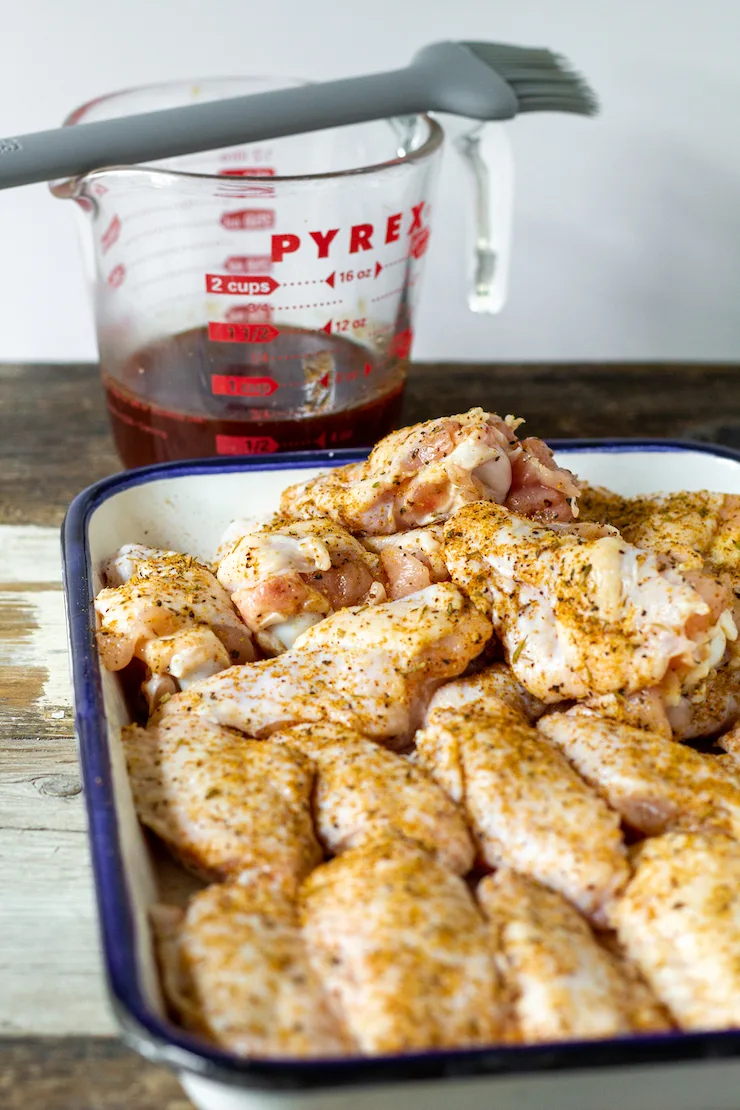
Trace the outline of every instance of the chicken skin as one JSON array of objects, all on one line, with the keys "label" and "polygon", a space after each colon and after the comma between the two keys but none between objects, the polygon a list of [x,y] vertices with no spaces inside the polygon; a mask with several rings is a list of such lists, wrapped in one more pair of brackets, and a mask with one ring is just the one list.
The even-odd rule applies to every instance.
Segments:
[{"label": "chicken skin", "polygon": [[443,555],[443,528],[439,523],[389,535],[364,537],[361,542],[367,550],[379,556],[390,599],[397,600],[437,582],[448,581],[450,577]]},{"label": "chicken skin", "polygon": [[316,779],[313,795],[314,820],[318,836],[327,851],[335,856],[386,833],[396,833],[422,845],[445,867],[457,874],[466,874],[474,863],[474,847],[461,811],[423,769],[362,736],[335,725],[302,725],[273,735],[271,743],[283,742],[306,757],[315,767]]},{"label": "chicken skin", "polygon": [[141,821],[161,838],[180,862],[206,879],[226,879],[246,869],[267,870],[280,878],[286,887],[297,884],[323,857],[313,830],[310,803],[314,774],[309,760],[286,745],[258,742],[183,710],[143,729],[132,725],[123,730],[124,749],[136,808]]},{"label": "chicken skin", "polygon": [[668,739],[683,741],[711,736],[734,725],[740,717],[740,669],[735,660],[725,659],[719,666],[678,698],[667,696],[667,692],[659,687],[652,687],[630,695],[612,694],[595,696],[578,702],[570,712],[592,712],[599,716],[656,733]]},{"label": "chicken skin", "polygon": [[669,1028],[665,1016],[645,985],[623,974],[622,963],[605,950],[577,910],[561,895],[508,868],[503,868],[482,879],[475,894],[489,925],[492,946],[510,1004],[510,1021],[507,1039],[529,1043],[601,1038]]},{"label": "chicken skin", "polygon": [[280,508],[288,517],[327,515],[352,532],[361,535],[387,535],[444,521],[461,505],[481,499],[517,505],[517,510],[546,519],[572,519],[574,503],[579,491],[572,474],[556,466],[550,450],[538,439],[519,441],[515,432],[521,421],[497,416],[476,407],[465,414],[428,421],[390,434],[376,445],[366,462],[342,467],[291,488],[284,492]]},{"label": "chicken skin", "polygon": [[637,853],[635,873],[621,901],[613,908],[613,918],[621,943],[662,1002],[666,1005],[681,1028],[687,1031],[736,1028],[740,1025],[740,844],[724,835],[674,831],[642,842]]},{"label": "chicken skin", "polygon": [[375,603],[386,600],[386,591],[382,581],[381,561],[341,527],[329,519],[318,518],[309,521],[281,522],[258,526],[240,536],[227,550],[221,551],[217,569],[217,577],[265,654],[274,656],[290,648],[301,633],[330,613],[346,606]]},{"label": "chicken skin", "polygon": [[400,838],[382,838],[357,847],[312,872],[301,888],[301,912],[304,935],[315,968],[363,1055],[398,1053],[434,1048],[468,1047],[492,1044],[500,1034],[503,1016],[499,987],[485,924],[463,879],[453,875],[417,845]]},{"label": "chicken skin", "polygon": [[708,565],[718,571],[740,571],[740,509],[740,496],[703,491],[685,491],[634,497],[623,497],[600,488],[584,487],[581,499],[582,519],[614,525],[628,542],[671,557],[675,565],[698,569]]},{"label": "chicken skin", "polygon": [[622,889],[628,878],[627,860],[618,817],[580,778],[557,749],[542,738],[519,713],[491,698],[483,711],[476,704],[448,709],[438,708],[431,714],[428,726],[415,734],[419,759],[453,799],[463,805],[484,861],[493,868],[506,864],[563,894],[585,914],[601,924],[613,897]]},{"label": "chicken skin", "polygon": [[436,709],[457,709],[466,706],[476,706],[484,712],[487,704],[492,702],[495,708],[501,701],[518,713],[530,723],[535,723],[545,711],[547,706],[528,692],[516,678],[507,664],[499,663],[490,666],[474,674],[449,681],[439,688],[431,698],[427,709],[426,722],[430,722]]},{"label": "chicken skin", "polygon": [[192,897],[185,911],[169,906],[157,906],[152,913],[167,999],[187,1028],[241,1057],[302,1058],[346,1055],[354,1046],[333,1011],[310,962],[300,927],[296,901],[269,876],[246,873],[232,883],[212,885]]},{"label": "chicken skin", "polygon": [[445,526],[445,555],[453,579],[492,620],[514,674],[531,693],[548,703],[620,691],[627,694],[665,682],[678,695],[682,686],[698,682],[723,658],[727,637],[738,634],[728,610],[713,624],[709,604],[673,570],[660,570],[656,557],[631,546],[615,534],[593,534],[594,524],[546,527],[514,515],[496,504],[482,502],[462,508]]},{"label": "chicken skin", "polygon": [[644,729],[668,740],[673,739],[673,731],[664,695],[659,687],[653,687],[628,695],[613,693],[593,696],[578,702],[566,712],[579,715],[591,714],[635,728]]},{"label": "chicken skin", "polygon": [[716,756],[702,754],[656,734],[585,714],[553,713],[543,718],[538,726],[542,734],[558,747],[576,770],[632,828],[648,835],[660,834],[673,826],[716,829],[740,839],[740,779]]},{"label": "chicken skin", "polygon": [[235,611],[227,594],[207,567],[190,556],[131,544],[123,547],[102,569],[107,584],[94,599],[98,622],[97,642],[102,661],[107,670],[122,670],[136,657],[145,661],[149,671],[144,690],[152,706],[165,694],[185,689],[204,678],[227,668],[234,662],[243,663],[255,659],[251,635]]},{"label": "chicken skin", "polygon": [[199,684],[196,688],[167,702],[160,711],[166,715],[189,705],[192,711],[220,724],[231,726],[257,738],[296,724],[326,721],[339,724],[390,746],[401,747],[407,743],[434,688],[445,679],[461,674],[490,638],[491,625],[450,582],[426,588],[402,601],[340,610],[302,634],[290,650],[277,658],[227,670]]},{"label": "chicken skin", "polygon": [[737,658],[722,663],[690,691],[685,694],[674,704],[666,706],[666,713],[676,740],[685,740],[711,736],[736,724],[740,718],[740,669]]}]

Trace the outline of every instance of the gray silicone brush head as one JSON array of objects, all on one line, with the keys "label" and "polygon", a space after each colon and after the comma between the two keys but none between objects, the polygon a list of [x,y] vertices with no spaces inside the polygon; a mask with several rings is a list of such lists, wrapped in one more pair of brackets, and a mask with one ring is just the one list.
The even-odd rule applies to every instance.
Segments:
[{"label": "gray silicone brush head", "polygon": [[584,78],[573,69],[566,59],[546,49],[522,47],[484,42],[444,42],[427,46],[414,57],[414,67],[419,66],[431,77],[428,86],[430,93],[435,92],[436,109],[483,119],[511,118],[522,112],[561,112],[592,116],[599,112],[598,99]]}]

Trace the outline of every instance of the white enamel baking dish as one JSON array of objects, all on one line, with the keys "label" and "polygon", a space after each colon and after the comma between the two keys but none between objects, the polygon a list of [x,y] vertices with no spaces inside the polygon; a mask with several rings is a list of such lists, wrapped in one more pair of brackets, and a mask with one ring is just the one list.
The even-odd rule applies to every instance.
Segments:
[{"label": "white enamel baking dish", "polygon": [[[403,1105],[404,1110],[679,1110],[736,1110],[740,1103],[740,1032],[675,1034],[584,1043],[437,1052],[384,1058],[302,1062],[237,1059],[184,1033],[167,1019],[158,985],[147,918],[148,906],[157,899],[159,875],[135,816],[118,735],[129,717],[115,676],[100,671],[95,650],[92,599],[100,584],[97,567],[124,542],[138,542],[210,557],[223,530],[234,517],[272,510],[283,488],[324,468],[362,457],[361,451],[223,460],[218,459],[169,464],[123,473],[84,490],[70,506],[63,529],[63,555],[78,738],[105,965],[111,997],[125,1041],[150,1059],[172,1065],[199,1110],[375,1110]],[[666,441],[564,441],[554,444],[557,459],[593,484],[603,484],[625,494],[704,489],[740,494],[740,454],[722,448]]]}]

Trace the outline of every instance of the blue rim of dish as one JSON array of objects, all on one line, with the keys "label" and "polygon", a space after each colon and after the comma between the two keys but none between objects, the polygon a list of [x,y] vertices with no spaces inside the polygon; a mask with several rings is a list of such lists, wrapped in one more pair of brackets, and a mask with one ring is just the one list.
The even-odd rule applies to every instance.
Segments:
[{"label": "blue rim of dish", "polygon": [[[454,1079],[627,1066],[665,1064],[740,1056],[740,1030],[688,1034],[675,1032],[588,1042],[429,1051],[395,1056],[304,1060],[242,1059],[192,1037],[154,1011],[145,996],[137,971],[137,938],[126,879],[114,793],[100,670],[94,638],[93,583],[86,529],[91,515],[105,500],[124,489],[151,481],[200,474],[329,467],[363,459],[368,453],[362,449],[340,450],[165,463],[120,473],[86,488],[71,503],[62,527],[63,576],[75,704],[75,720],[84,789],[104,963],[111,1001],[125,1042],[147,1059],[233,1086],[270,1090],[311,1090],[438,1079]],[[575,439],[548,441],[553,450],[613,452],[701,452],[740,463],[740,451],[693,441],[642,439]]]}]

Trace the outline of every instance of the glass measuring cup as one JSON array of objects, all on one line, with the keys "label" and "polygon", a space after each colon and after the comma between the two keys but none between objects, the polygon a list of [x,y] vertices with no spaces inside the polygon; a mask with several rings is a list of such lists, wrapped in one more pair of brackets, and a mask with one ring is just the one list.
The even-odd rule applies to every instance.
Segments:
[{"label": "glass measuring cup", "polygon": [[[442,143],[441,126],[425,115],[335,129],[164,160],[150,166],[109,167],[51,186],[55,196],[75,199],[90,229],[84,240],[93,291],[102,377],[117,448],[128,467],[171,459],[371,444],[390,430],[398,416],[405,379],[420,272],[430,235],[430,194]],[[224,98],[302,82],[243,78],[162,84],[101,97],[78,109],[65,122],[70,125],[209,99]]]}]

